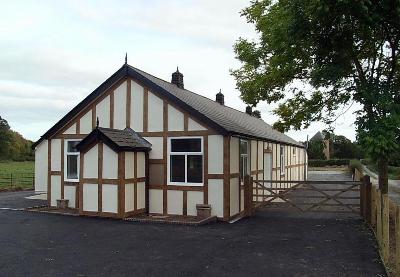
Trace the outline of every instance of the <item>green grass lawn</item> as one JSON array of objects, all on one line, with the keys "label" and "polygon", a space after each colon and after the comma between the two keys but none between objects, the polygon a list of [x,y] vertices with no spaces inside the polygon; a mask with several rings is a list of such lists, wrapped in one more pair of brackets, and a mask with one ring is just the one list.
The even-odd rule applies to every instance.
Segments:
[{"label": "green grass lawn", "polygon": [[0,189],[9,188],[33,188],[34,162],[32,161],[19,162],[1,161],[0,164]]}]

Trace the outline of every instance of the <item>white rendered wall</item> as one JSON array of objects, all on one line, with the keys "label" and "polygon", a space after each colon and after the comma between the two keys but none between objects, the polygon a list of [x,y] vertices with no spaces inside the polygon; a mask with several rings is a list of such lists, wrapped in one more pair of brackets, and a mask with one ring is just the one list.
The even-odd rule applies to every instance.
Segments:
[{"label": "white rendered wall", "polygon": [[75,208],[76,198],[75,200],[76,192],[76,187],[74,186],[64,186],[64,199],[68,199],[69,200],[68,205],[69,208]]},{"label": "white rendered wall", "polygon": [[89,134],[92,130],[92,110],[89,110],[85,115],[80,118],[80,134]]},{"label": "white rendered wall", "polygon": [[192,119],[190,117],[188,120],[188,130],[191,131],[195,131],[208,130],[205,128],[201,125]]},{"label": "white rendered wall", "polygon": [[145,166],[145,153],[143,152],[138,152],[137,155],[137,176],[136,176],[137,178],[146,177]]},{"label": "white rendered wall", "polygon": [[107,184],[103,184],[102,187],[102,212],[118,213],[118,185]]},{"label": "white rendered wall", "polygon": [[98,178],[98,144],[94,145],[89,151],[84,154],[84,160],[83,177],[86,178]]},{"label": "white rendered wall", "polygon": [[134,166],[135,168],[134,161],[134,152],[125,152],[125,179],[132,178],[134,178]]},{"label": "white rendered wall", "polygon": [[65,130],[63,134],[76,134],[76,124],[71,125],[66,131]]},{"label": "white rendered wall", "polygon": [[115,152],[105,144],[103,144],[103,178],[106,179],[117,179],[118,177],[118,154]]},{"label": "white rendered wall", "polygon": [[125,80],[114,92],[114,117],[113,128],[116,129],[124,129],[126,126],[126,111],[127,87],[127,83]]},{"label": "white rendered wall", "polygon": [[183,191],[173,190],[168,190],[167,193],[167,201],[168,205],[167,212],[168,214],[181,215],[183,214]]},{"label": "white rendered wall", "polygon": [[168,106],[168,130],[171,131],[183,131],[184,129],[184,117],[183,113],[174,108],[173,106],[169,105]]},{"label": "white rendered wall", "polygon": [[125,185],[125,212],[133,211],[134,209],[134,184],[132,183],[130,183]]},{"label": "white rendered wall", "polygon": [[163,137],[145,137],[146,140],[152,144],[151,150],[149,153],[149,158],[152,159],[162,159],[163,157]]},{"label": "white rendered wall", "polygon": [[143,130],[143,99],[144,91],[143,87],[139,85],[135,82],[131,80],[131,116],[130,120],[131,128],[137,132],[142,132]]},{"label": "white rendered wall", "polygon": [[196,204],[203,204],[203,199],[204,197],[203,192],[197,191],[188,191],[187,194],[187,215],[194,216],[198,215],[197,214]]},{"label": "white rendered wall", "polygon": [[100,119],[99,120],[99,126],[109,128],[110,126],[110,96],[106,96],[96,107],[96,118]]},{"label": "white rendered wall", "polygon": [[47,188],[48,168],[48,140],[44,140],[36,147],[35,152],[35,191],[38,192],[40,191],[47,192]]},{"label": "white rendered wall", "polygon": [[208,173],[211,174],[222,174],[223,172],[223,136],[219,135],[212,135],[208,136]]},{"label": "white rendered wall", "polygon": [[145,207],[145,197],[146,199],[145,190],[145,182],[138,182],[137,185],[137,209],[144,209]]},{"label": "white rendered wall", "polygon": [[54,171],[61,171],[61,139],[52,139],[51,142],[51,170]]},{"label": "white rendered wall", "polygon": [[223,217],[223,201],[224,203],[223,194],[223,180],[221,179],[209,179],[208,182],[208,202],[211,206],[211,213],[212,215],[216,215],[218,217]]},{"label": "white rendered wall", "polygon": [[155,213],[162,214],[163,212],[163,190],[159,190],[151,189],[149,191],[149,212],[151,213]]},{"label": "white rendered wall", "polygon": [[235,214],[239,213],[239,178],[233,178],[231,179],[230,180],[230,216],[237,215]]},{"label": "white rendered wall", "polygon": [[231,137],[230,146],[230,173],[239,173],[239,138]]},{"label": "white rendered wall", "polygon": [[155,95],[149,91],[148,94],[148,131],[151,132],[158,131],[162,131],[163,129],[163,100]]},{"label": "white rendered wall", "polygon": [[[83,200],[83,205],[82,207],[83,211],[92,211],[97,212],[98,210],[98,185],[96,184],[88,184],[84,183],[83,186],[83,196],[82,194]],[[104,191],[103,194],[104,196]]]},{"label": "white rendered wall", "polygon": [[57,175],[52,175],[51,178],[51,206],[56,206],[57,204],[56,200],[61,199],[61,176]]}]

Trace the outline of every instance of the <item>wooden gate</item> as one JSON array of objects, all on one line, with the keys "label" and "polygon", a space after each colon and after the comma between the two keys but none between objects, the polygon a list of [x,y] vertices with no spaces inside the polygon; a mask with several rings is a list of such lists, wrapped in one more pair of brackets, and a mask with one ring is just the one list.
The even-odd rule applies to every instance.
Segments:
[{"label": "wooden gate", "polygon": [[285,207],[295,211],[304,212],[323,212],[360,213],[360,189],[363,182],[355,181],[295,181],[261,180],[255,181],[248,177],[245,186],[245,206],[248,210],[246,214],[251,215],[253,210],[262,207]]}]

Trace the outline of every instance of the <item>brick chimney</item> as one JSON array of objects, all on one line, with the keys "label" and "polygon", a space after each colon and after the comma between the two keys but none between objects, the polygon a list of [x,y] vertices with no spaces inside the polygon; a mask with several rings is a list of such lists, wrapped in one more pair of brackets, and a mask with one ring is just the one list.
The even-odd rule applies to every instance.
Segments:
[{"label": "brick chimney", "polygon": [[249,104],[247,107],[246,105],[246,111],[245,112],[250,115],[252,115],[252,108]]},{"label": "brick chimney", "polygon": [[224,105],[224,96],[221,91],[221,88],[220,90],[216,95],[216,99],[215,101],[222,105]]},{"label": "brick chimney", "polygon": [[171,83],[176,85],[177,86],[182,89],[184,89],[183,74],[179,72],[178,66],[176,72],[172,73],[172,76]]}]

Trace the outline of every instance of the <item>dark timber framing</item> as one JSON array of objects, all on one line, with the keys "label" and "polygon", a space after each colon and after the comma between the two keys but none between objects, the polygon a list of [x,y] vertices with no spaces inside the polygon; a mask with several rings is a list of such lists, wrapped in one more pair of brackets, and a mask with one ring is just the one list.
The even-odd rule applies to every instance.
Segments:
[{"label": "dark timber framing", "polygon": [[[84,139],[87,135],[82,133],[80,120],[87,112],[91,112],[91,126],[93,130],[96,126],[96,106],[104,99],[109,96],[110,128],[114,127],[114,116],[116,112],[114,98],[114,90],[126,81],[126,127],[132,126],[131,118],[132,80],[143,87],[143,131],[138,133],[144,137],[161,137],[163,146],[162,159],[150,159],[146,152],[146,176],[145,189],[146,197],[145,210],[149,213],[149,189],[162,190],[163,199],[162,214],[168,214],[168,191],[182,191],[183,202],[182,207],[182,212],[185,216],[188,211],[188,192],[203,192],[203,204],[209,204],[209,179],[223,179],[223,220],[228,220],[242,213],[242,192],[244,188],[239,177],[239,173],[231,172],[230,164],[232,159],[230,155],[232,137],[247,139],[251,148],[249,157],[250,169],[252,165],[252,141],[255,141],[256,152],[255,165],[255,170],[249,172],[255,175],[255,180],[259,180],[259,175],[264,177],[264,156],[260,157],[266,148],[271,149],[272,157],[272,172],[278,180],[287,180],[292,178],[292,168],[306,166],[303,156],[304,165],[300,163],[300,151],[297,157],[298,161],[294,166],[292,162],[293,156],[291,144],[266,139],[228,131],[164,89],[136,72],[128,66],[123,66],[43,135],[41,139],[33,145],[34,149],[43,139],[48,139],[48,201],[51,197],[51,176],[61,175],[61,194],[64,198],[64,186],[75,186],[76,190],[75,207],[82,211],[82,181],[94,182],[88,179],[83,179],[83,167],[84,152],[80,157],[80,179],[78,183],[64,182],[64,145],[65,139]],[[203,177],[204,183],[203,187],[191,186],[177,186],[167,185],[168,181],[167,153],[168,137],[177,137],[180,136],[201,136],[203,140],[203,161],[204,173]],[[209,135],[223,135],[223,172],[219,174],[208,174],[208,167]],[[163,100],[163,125],[162,130],[155,132],[148,131],[149,110],[148,97],[149,91]],[[168,131],[168,109],[169,105],[183,113],[183,131]],[[52,171],[51,159],[52,139],[61,139],[61,171]],[[239,194],[239,213],[231,215],[230,199],[231,195],[231,182],[232,178],[238,178]],[[148,171],[151,164],[161,164],[163,168],[163,184],[150,184]],[[100,168],[104,165],[99,156],[98,206],[100,214],[102,210],[102,183],[103,179],[100,173]],[[280,146],[285,146],[285,174],[281,176],[278,164]],[[124,187],[118,186],[118,196],[125,190],[125,182],[133,180],[125,180],[119,173],[117,180],[107,180],[108,183],[124,183]],[[207,130],[189,131],[189,119],[195,121]],[[134,200],[135,210],[137,210],[137,174],[135,170],[134,185]],[[77,134],[62,134],[75,123]],[[119,166],[125,163],[125,159],[120,158],[121,154],[118,160]],[[118,216],[121,216],[121,209],[125,207],[120,206],[118,210]],[[102,143],[99,143],[99,152],[102,151]],[[135,152],[135,166],[138,156]],[[85,213],[89,215],[100,215],[93,213]],[[240,150],[238,159],[240,164]],[[297,145],[292,145],[298,148],[302,148]],[[112,216],[108,212],[106,216]]]}]

